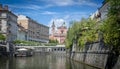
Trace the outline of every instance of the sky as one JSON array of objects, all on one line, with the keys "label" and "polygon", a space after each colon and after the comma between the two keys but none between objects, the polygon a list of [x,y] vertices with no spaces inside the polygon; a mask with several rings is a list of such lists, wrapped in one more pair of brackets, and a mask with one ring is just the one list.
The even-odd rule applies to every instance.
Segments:
[{"label": "sky", "polygon": [[7,5],[8,5],[10,10],[17,15],[20,14],[27,16],[40,23],[48,26],[51,27],[53,20],[56,26],[57,27],[61,25],[65,22],[67,27],[69,26],[70,21],[76,20],[79,21],[82,17],[86,18],[88,17],[98,9],[102,4],[103,0],[0,0],[0,4]]}]

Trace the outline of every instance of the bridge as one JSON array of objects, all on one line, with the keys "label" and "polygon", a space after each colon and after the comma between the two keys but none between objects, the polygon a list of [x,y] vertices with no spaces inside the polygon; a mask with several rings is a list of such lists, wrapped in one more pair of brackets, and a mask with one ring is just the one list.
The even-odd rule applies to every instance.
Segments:
[{"label": "bridge", "polygon": [[35,53],[36,52],[44,52],[57,53],[65,53],[66,52],[65,45],[58,45],[54,46],[15,46],[17,50],[19,48],[24,48],[33,49]]}]

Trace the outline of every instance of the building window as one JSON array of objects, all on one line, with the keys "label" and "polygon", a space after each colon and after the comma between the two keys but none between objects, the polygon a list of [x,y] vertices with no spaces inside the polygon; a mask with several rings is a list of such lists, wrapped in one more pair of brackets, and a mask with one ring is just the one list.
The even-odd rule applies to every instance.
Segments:
[{"label": "building window", "polygon": [[61,34],[63,34],[63,32],[65,31],[61,30]]}]

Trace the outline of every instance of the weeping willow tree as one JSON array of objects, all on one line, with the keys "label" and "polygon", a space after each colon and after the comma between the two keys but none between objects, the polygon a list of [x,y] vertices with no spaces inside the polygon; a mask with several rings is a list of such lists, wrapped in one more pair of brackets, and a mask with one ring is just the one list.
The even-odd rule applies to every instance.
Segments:
[{"label": "weeping willow tree", "polygon": [[86,42],[91,42],[96,41],[98,37],[97,32],[97,27],[96,20],[92,20],[88,18],[89,19],[82,18],[81,21],[73,21],[71,25],[68,30],[67,35],[65,42],[66,42],[66,47],[69,48],[72,44],[73,40],[76,40],[76,45],[82,47],[83,47]]}]

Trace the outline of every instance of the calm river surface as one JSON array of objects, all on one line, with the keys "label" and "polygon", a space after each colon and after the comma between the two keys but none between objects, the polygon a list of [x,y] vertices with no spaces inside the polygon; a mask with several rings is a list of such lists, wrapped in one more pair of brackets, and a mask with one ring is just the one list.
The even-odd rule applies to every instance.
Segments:
[{"label": "calm river surface", "polygon": [[77,62],[71,61],[63,55],[55,54],[57,55],[53,54],[55,55],[51,54],[37,54],[31,57],[24,57],[10,58],[0,58],[0,69],[97,69],[92,67],[82,64],[81,64]]}]

